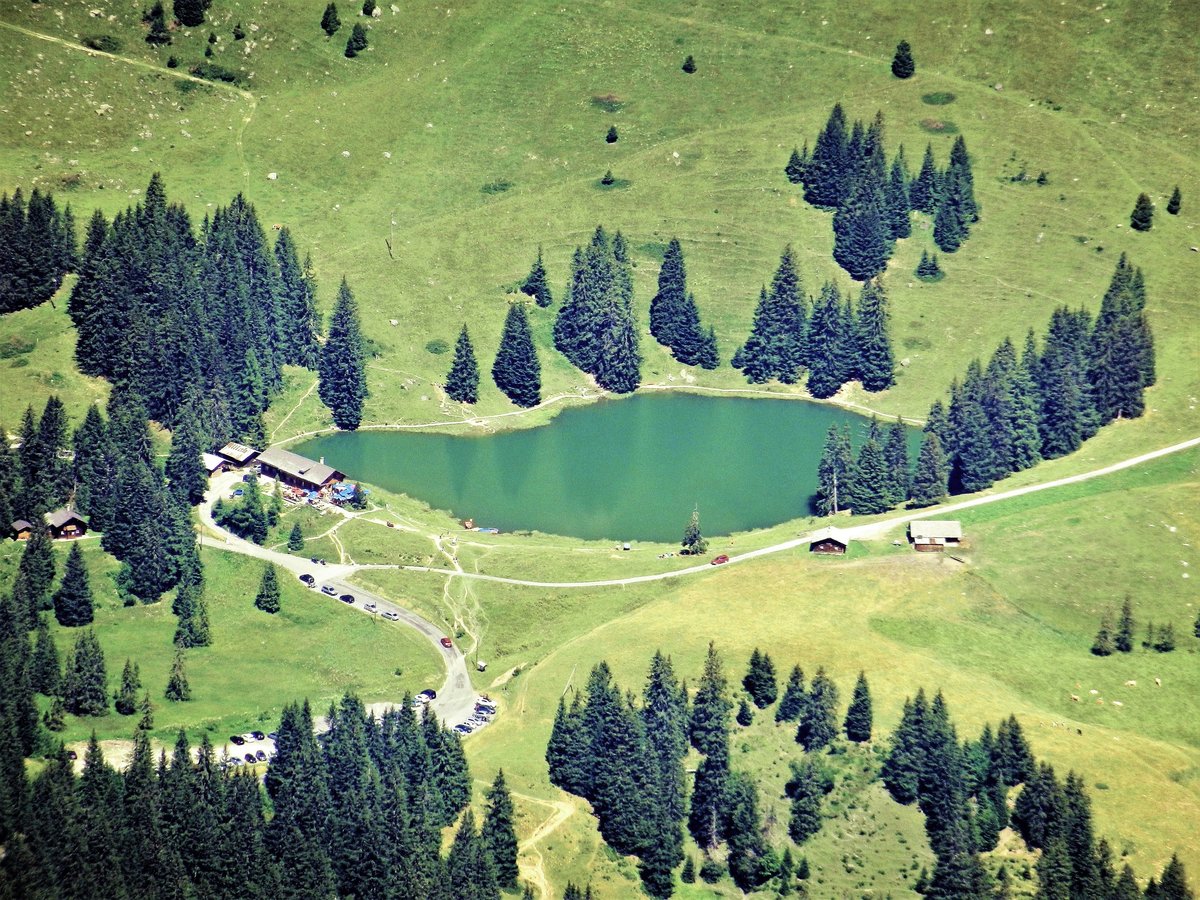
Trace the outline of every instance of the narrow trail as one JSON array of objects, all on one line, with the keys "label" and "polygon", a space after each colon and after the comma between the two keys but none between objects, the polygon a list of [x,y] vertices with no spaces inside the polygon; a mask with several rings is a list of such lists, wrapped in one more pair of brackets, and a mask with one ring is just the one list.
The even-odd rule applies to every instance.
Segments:
[{"label": "narrow trail", "polygon": [[242,119],[235,136],[235,146],[244,179],[244,191],[249,195],[250,185],[250,174],[244,151],[244,135],[257,110],[258,100],[251,92],[227,83],[208,80],[184,71],[167,68],[157,64],[130,58],[85,46],[62,38],[25,28],[16,24],[0,21],[0,27],[23,35],[95,57],[109,59],[163,76],[206,86],[212,89],[236,96],[249,104],[249,109]]},{"label": "narrow trail", "polygon": [[273,443],[276,435],[290,419],[292,416],[317,388],[319,383],[318,379],[314,378],[312,383],[306,392],[302,395],[279,423],[272,429],[270,437],[271,442]]},{"label": "narrow trail", "polygon": [[522,877],[534,887],[538,897],[547,900],[552,897],[549,882],[545,874],[544,859],[537,845],[556,831],[575,813],[577,808],[572,804],[563,800],[548,800],[518,793],[511,791],[511,796],[524,802],[546,806],[553,810],[550,816],[537,826],[530,836],[518,844],[520,856],[518,861]]}]

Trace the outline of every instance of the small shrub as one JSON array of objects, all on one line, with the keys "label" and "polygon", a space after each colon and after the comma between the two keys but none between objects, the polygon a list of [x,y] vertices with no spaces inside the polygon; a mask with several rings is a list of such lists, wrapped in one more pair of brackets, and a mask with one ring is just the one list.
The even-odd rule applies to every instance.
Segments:
[{"label": "small shrub", "polygon": [[444,340],[440,339],[436,339],[428,342],[425,346],[426,351],[435,355],[440,355],[446,353],[449,348],[449,344]]},{"label": "small shrub", "polygon": [[168,68],[173,69],[177,68],[179,64],[177,58],[173,56],[169,56],[166,64]]},{"label": "small shrub", "polygon": [[693,74],[696,70],[696,65],[692,55],[688,55],[682,65],[682,71],[688,74]]},{"label": "small shrub", "polygon": [[240,41],[244,39],[246,35],[241,23],[239,21],[234,27],[232,34],[235,41]]},{"label": "small shrub", "polygon": [[610,186],[615,183],[615,179],[611,170],[611,169],[606,171],[605,175],[601,178],[601,184],[606,186]]},{"label": "small shrub", "polygon": [[480,190],[485,194],[492,195],[502,193],[509,190],[513,185],[512,181],[504,180],[498,180],[484,184]]},{"label": "small shrub", "polygon": [[626,104],[618,95],[610,94],[594,96],[591,100],[592,105],[606,112],[613,113],[619,112]]},{"label": "small shrub", "polygon": [[935,134],[943,134],[950,135],[958,133],[958,127],[951,121],[932,118],[926,118],[921,120],[919,124],[922,129],[928,133]]},{"label": "small shrub", "polygon": [[189,70],[190,73],[202,79],[238,85],[242,84],[242,79],[239,74],[216,63],[206,62],[192,66]]},{"label": "small shrub", "polygon": [[617,142],[619,137],[615,124],[608,129],[605,139],[607,143],[611,144]]},{"label": "small shrub", "polygon": [[106,34],[100,34],[98,35],[89,35],[84,37],[81,42],[84,46],[98,51],[110,53],[119,53],[123,48],[123,42],[118,38],[114,36]]},{"label": "small shrub", "polygon": [[956,94],[945,91],[938,91],[932,92],[922,95],[922,101],[928,105],[940,106],[952,103],[956,100]]},{"label": "small shrub", "polygon": [[706,883],[711,884],[715,883],[721,879],[725,872],[725,868],[715,860],[711,859],[706,859],[700,868],[699,873],[701,879]]},{"label": "small shrub", "polygon": [[34,350],[36,345],[34,342],[22,337],[18,335],[11,335],[0,340],[0,359],[6,359],[24,355]]}]

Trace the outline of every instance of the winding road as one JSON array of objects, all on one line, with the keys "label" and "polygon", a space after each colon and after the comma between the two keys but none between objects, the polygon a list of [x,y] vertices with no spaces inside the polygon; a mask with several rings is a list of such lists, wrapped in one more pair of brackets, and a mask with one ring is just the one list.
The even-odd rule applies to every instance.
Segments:
[{"label": "winding road", "polygon": [[[330,602],[337,602],[336,595],[352,593],[356,602],[350,607],[364,614],[396,613],[398,623],[412,628],[428,639],[440,654],[447,669],[447,677],[433,705],[441,718],[451,726],[467,720],[473,712],[476,696],[469,677],[464,654],[458,647],[445,648],[440,643],[445,631],[415,613],[347,581],[356,572],[374,569],[403,570],[537,588],[592,588],[646,583],[714,572],[714,567],[707,562],[678,570],[624,578],[583,581],[541,582],[431,566],[336,564],[324,565],[248,542],[220,528],[212,518],[212,507],[218,497],[227,496],[240,481],[240,472],[230,472],[214,477],[199,510],[202,526],[201,543],[270,562],[298,576],[308,574],[315,579],[314,589],[327,586],[333,590]],[[1200,446],[1200,436],[1084,473],[893,516],[881,520],[842,529],[851,539],[875,539],[901,524],[933,516],[942,516],[968,509],[1102,477],[1153,460]],[[745,561],[798,548],[809,543],[811,532],[792,539],[732,556],[723,568]],[[375,613],[364,609],[367,602],[375,603]]]}]

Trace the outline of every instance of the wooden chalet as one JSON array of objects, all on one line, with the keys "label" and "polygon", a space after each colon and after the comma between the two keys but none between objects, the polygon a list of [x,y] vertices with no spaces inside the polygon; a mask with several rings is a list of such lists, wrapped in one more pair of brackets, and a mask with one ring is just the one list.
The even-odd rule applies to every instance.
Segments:
[{"label": "wooden chalet", "polygon": [[224,470],[229,464],[229,460],[218,455],[205,452],[201,454],[204,467],[207,473],[210,477]]},{"label": "wooden chalet", "polygon": [[217,455],[223,458],[237,467],[243,467],[251,464],[259,452],[254,448],[235,442],[229,442],[218,451]]},{"label": "wooden chalet", "polygon": [[830,526],[815,532],[810,539],[809,552],[824,555],[844,555],[848,549],[849,539],[843,530]]},{"label": "wooden chalet", "polygon": [[10,535],[13,540],[22,541],[28,540],[32,535],[34,526],[29,522],[23,519],[19,519],[11,523],[10,528]]},{"label": "wooden chalet", "polygon": [[53,539],[68,539],[82,537],[86,532],[88,527],[86,521],[76,512],[64,508],[45,514],[44,519],[50,535]]},{"label": "wooden chalet", "polygon": [[258,462],[261,467],[261,474],[269,478],[277,478],[284,484],[310,491],[318,491],[334,482],[341,481],[345,478],[344,474],[325,464],[324,460],[314,461],[280,448],[269,448],[258,454]]},{"label": "wooden chalet", "polygon": [[924,521],[914,521],[909,524],[909,540],[917,551],[926,552],[944,551],[947,546],[958,546],[962,540],[962,530],[960,520],[926,520]]}]

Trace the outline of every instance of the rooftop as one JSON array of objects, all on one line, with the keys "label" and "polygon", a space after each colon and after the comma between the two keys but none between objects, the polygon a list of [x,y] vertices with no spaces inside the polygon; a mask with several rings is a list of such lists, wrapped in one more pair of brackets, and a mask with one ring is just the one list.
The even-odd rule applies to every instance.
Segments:
[{"label": "rooftop", "polygon": [[924,520],[911,522],[909,526],[910,536],[915,540],[923,538],[961,540],[962,536],[961,522],[957,520]]}]

